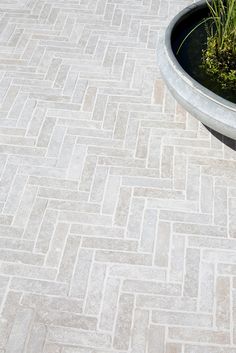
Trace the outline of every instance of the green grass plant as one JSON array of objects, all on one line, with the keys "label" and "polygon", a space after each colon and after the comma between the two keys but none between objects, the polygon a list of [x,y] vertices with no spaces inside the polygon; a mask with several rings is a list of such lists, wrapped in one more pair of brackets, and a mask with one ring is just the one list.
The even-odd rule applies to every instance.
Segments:
[{"label": "green grass plant", "polygon": [[236,89],[236,0],[213,0],[207,2],[210,13],[211,20],[206,23],[208,33],[207,44],[207,48],[203,52],[203,66],[208,74],[218,81],[224,89],[225,88]]}]

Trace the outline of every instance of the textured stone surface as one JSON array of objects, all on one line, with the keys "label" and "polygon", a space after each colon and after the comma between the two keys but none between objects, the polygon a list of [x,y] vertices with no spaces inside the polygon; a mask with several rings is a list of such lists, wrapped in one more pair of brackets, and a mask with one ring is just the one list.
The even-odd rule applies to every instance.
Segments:
[{"label": "textured stone surface", "polygon": [[0,301],[0,353],[236,353],[236,153],[217,140],[203,126],[176,103],[163,84],[156,63],[157,42],[161,32],[172,16],[189,2],[162,0],[2,0],[0,6]]}]

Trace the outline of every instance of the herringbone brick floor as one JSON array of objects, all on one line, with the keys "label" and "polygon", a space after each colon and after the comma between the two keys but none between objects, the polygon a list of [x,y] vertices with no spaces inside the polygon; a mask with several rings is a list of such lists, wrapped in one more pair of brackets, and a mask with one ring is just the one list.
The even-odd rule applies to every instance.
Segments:
[{"label": "herringbone brick floor", "polygon": [[172,15],[192,1],[170,0],[0,0],[0,7],[0,272],[0,302],[2,314],[0,324],[0,353],[236,353],[236,153],[217,140],[196,120],[190,116],[174,101],[162,82],[156,63],[156,53],[160,34]]}]

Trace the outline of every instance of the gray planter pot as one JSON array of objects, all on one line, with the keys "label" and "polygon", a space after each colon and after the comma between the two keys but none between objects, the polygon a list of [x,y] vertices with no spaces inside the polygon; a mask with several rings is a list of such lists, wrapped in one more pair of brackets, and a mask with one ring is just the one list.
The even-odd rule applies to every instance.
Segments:
[{"label": "gray planter pot", "polygon": [[193,79],[181,66],[178,62],[173,51],[171,43],[171,38],[176,25],[178,23],[185,20],[189,16],[191,16],[202,8],[206,6],[205,1],[201,1],[186,8],[177,15],[170,23],[165,32],[165,36],[160,41],[157,54],[159,67],[164,80],[170,91],[179,103],[190,113],[198,119],[205,125],[221,134],[230,138],[236,141],[236,104],[233,103],[217,95]]}]

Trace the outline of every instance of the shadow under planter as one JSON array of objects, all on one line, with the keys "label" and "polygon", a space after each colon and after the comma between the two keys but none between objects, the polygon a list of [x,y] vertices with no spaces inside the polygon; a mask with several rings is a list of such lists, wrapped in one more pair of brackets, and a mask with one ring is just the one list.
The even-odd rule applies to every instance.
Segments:
[{"label": "shadow under planter", "polygon": [[205,126],[210,133],[225,145],[232,149],[232,150],[236,151],[236,140],[221,134],[222,133],[217,132],[205,125]]},{"label": "shadow under planter", "polygon": [[190,31],[205,18],[208,16],[208,8],[205,1],[201,1],[186,8],[177,15],[171,22],[166,30],[164,38],[161,39],[157,54],[158,62],[162,76],[170,91],[179,103],[188,111],[199,120],[219,139],[224,143],[235,150],[236,130],[236,96],[235,91],[226,90],[222,91],[220,85],[210,79],[203,71],[200,67],[202,51],[206,46],[206,41],[207,35],[204,25],[197,27],[183,44],[183,40]]}]

